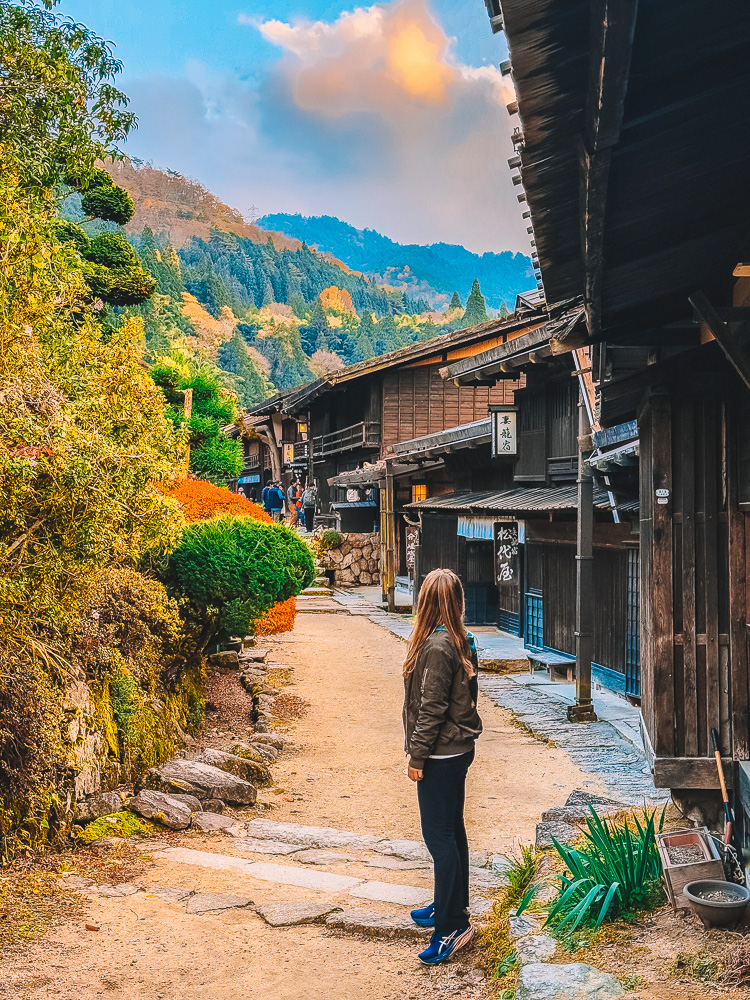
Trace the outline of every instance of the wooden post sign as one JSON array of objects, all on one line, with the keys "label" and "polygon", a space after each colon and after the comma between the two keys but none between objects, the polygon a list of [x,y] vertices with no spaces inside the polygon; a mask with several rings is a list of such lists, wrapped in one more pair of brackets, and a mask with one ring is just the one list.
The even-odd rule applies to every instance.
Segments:
[{"label": "wooden post sign", "polygon": [[494,528],[495,574],[497,587],[505,587],[518,583],[519,569],[518,563],[519,555],[519,536],[518,521],[496,522]]}]

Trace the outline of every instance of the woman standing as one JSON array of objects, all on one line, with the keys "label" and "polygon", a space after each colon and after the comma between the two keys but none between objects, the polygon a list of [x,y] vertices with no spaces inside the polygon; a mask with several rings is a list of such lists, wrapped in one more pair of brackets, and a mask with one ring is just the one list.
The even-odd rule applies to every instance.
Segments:
[{"label": "woman standing", "polygon": [[416,782],[423,839],[434,861],[434,903],[412,912],[412,919],[421,926],[435,926],[429,946],[418,956],[425,965],[442,963],[472,939],[474,931],[469,922],[469,852],[464,822],[465,780],[474,756],[474,745],[483,728],[477,710],[477,656],[473,638],[464,628],[464,595],[460,579],[450,570],[436,569],[427,575],[420,591],[416,619],[404,667],[405,695],[403,718],[409,778]]}]

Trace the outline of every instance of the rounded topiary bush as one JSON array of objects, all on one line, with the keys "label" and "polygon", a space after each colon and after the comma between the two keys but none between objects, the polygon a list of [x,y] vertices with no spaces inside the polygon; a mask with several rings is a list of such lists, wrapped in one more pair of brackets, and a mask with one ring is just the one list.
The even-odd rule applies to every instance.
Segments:
[{"label": "rounded topiary bush", "polygon": [[81,200],[81,209],[92,218],[98,218],[124,225],[131,220],[135,211],[133,200],[125,189],[117,185],[112,184],[108,185],[104,184],[84,191]]},{"label": "rounded topiary bush", "polygon": [[170,556],[165,571],[165,582],[172,591],[186,599],[192,607],[201,626],[197,641],[198,651],[202,651],[221,634],[244,634],[251,631],[254,621],[276,604],[297,595],[314,580],[315,570],[310,549],[296,534],[279,524],[265,524],[247,516],[224,516],[186,526],[177,546]]}]

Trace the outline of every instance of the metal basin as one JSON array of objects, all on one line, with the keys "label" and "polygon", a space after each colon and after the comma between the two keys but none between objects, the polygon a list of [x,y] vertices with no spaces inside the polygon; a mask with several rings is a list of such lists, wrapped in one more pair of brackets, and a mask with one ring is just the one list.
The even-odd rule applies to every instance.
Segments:
[{"label": "metal basin", "polygon": [[[750,891],[746,887],[725,881],[713,880],[698,880],[687,884],[683,891],[692,908],[701,920],[705,928],[729,926],[742,920],[750,900]],[[719,900],[707,899],[705,895],[720,892],[732,898]]]}]

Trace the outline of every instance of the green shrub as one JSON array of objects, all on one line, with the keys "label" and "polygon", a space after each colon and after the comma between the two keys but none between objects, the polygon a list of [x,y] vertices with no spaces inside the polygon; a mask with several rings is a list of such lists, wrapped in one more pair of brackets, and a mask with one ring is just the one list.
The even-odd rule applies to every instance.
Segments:
[{"label": "green shrub", "polygon": [[174,593],[186,599],[199,625],[199,632],[196,639],[197,651],[202,653],[222,632],[245,635],[250,629],[253,621],[277,603],[296,595],[313,581],[315,572],[311,551],[300,538],[282,525],[262,523],[247,516],[224,516],[186,526],[176,547],[169,557],[164,576],[165,582]]},{"label": "green shrub", "polygon": [[110,182],[110,185],[103,185],[88,189],[81,197],[81,209],[92,218],[98,218],[124,225],[132,219],[136,208],[131,197],[126,190]]},{"label": "green shrub", "polygon": [[343,542],[343,535],[335,529],[327,529],[321,534],[319,544],[321,550],[329,550],[339,548]]},{"label": "green shrub", "polygon": [[86,259],[109,268],[132,267],[140,266],[135,252],[124,236],[116,233],[103,233],[90,241],[83,254]]},{"label": "green shrub", "polygon": [[[577,850],[554,843],[557,851],[567,868],[566,874],[557,877],[561,883],[560,894],[550,909],[547,922],[560,930],[569,923],[571,931],[584,921],[600,926],[605,919],[627,918],[660,902],[663,894],[660,883],[662,869],[655,838],[656,812],[643,811],[643,823],[634,816],[635,831],[631,830],[627,820],[618,823],[602,820],[591,806],[591,816],[587,822],[586,845]],[[661,812],[660,830],[663,825],[665,812]]]}]

